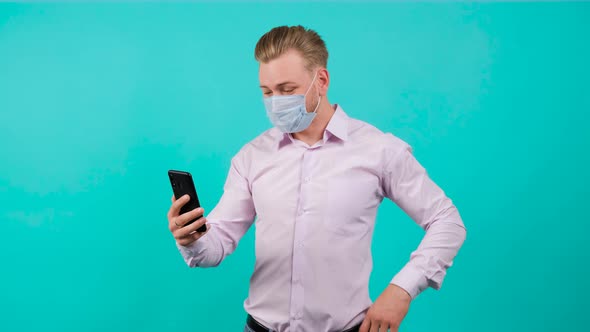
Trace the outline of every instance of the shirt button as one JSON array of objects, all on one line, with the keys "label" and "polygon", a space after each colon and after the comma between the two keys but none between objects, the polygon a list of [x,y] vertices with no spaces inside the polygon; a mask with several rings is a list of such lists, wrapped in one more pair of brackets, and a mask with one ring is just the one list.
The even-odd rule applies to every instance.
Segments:
[{"label": "shirt button", "polygon": [[309,182],[310,181],[310,177],[305,177],[304,181],[307,182]]}]

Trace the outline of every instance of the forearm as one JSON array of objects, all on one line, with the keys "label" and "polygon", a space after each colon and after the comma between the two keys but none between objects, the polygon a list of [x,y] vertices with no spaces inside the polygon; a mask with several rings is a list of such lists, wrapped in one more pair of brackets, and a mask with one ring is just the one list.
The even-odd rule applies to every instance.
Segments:
[{"label": "forearm", "polygon": [[398,274],[392,279],[391,283],[398,285],[407,291],[414,298],[421,292],[428,287],[436,289],[440,289],[448,268],[452,266],[453,260],[456,256],[466,237],[466,230],[457,210],[453,207],[445,216],[432,222],[427,229],[425,235],[417,249],[410,256],[410,260]]},{"label": "forearm", "polygon": [[219,265],[225,257],[231,254],[236,248],[240,240],[253,223],[256,213],[247,178],[244,175],[248,173],[244,159],[244,155],[247,145],[232,159],[230,170],[224,186],[224,193],[216,206],[207,217],[209,228],[208,232],[186,247],[176,244],[184,259],[189,267],[214,267]]}]

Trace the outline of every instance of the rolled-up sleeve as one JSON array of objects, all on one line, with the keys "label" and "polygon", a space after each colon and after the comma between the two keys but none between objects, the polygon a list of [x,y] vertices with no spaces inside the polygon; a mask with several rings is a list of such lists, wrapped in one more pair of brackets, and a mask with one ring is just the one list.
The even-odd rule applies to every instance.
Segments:
[{"label": "rolled-up sleeve", "polygon": [[189,267],[211,267],[218,266],[222,260],[235,250],[240,240],[252,224],[256,214],[250,189],[247,178],[248,164],[248,154],[244,147],[237,155],[232,158],[230,169],[224,187],[224,192],[220,200],[213,210],[206,216],[210,229],[201,238],[187,246],[176,244],[183,258]]},{"label": "rolled-up sleeve", "polygon": [[412,154],[412,149],[409,145],[393,135],[388,135],[387,147],[384,159],[382,181],[384,195],[393,201],[415,221],[426,232],[417,249],[410,254],[410,260],[393,278],[390,282],[406,290],[413,299],[428,287],[440,289],[448,268],[452,266],[453,261],[466,238],[466,229],[456,207],[439,186],[434,183],[427,173],[425,169]]}]

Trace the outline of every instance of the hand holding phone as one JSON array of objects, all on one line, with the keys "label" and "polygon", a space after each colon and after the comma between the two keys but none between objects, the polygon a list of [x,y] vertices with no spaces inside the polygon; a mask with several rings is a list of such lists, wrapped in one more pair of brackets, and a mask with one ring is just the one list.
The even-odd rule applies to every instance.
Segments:
[{"label": "hand holding phone", "polygon": [[[191,174],[185,171],[169,170],[168,172],[175,199],[178,200],[187,194],[190,198],[188,202],[174,202],[169,213],[169,219],[174,216],[174,212],[178,213],[178,217],[174,220],[177,227],[184,228],[192,224],[203,216],[200,208],[200,204]],[[196,231],[200,233],[206,232],[207,228],[206,224],[202,224]],[[174,204],[182,204],[179,211],[174,210]],[[177,219],[184,224],[178,224]]]}]

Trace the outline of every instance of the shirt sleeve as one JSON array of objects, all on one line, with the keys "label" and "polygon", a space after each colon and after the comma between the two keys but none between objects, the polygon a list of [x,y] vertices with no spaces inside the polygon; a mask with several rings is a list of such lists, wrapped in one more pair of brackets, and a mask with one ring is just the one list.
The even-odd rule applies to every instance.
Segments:
[{"label": "shirt sleeve", "polygon": [[419,225],[426,233],[416,250],[411,253],[409,262],[394,277],[391,282],[407,291],[413,299],[429,286],[435,289],[440,289],[448,268],[452,266],[453,261],[466,237],[466,229],[457,209],[441,188],[434,183],[425,170],[412,154],[412,149],[409,145],[393,135],[388,134],[389,141],[385,152],[382,182],[384,195],[393,201]]},{"label": "shirt sleeve", "polygon": [[176,244],[183,258],[189,267],[211,267],[218,266],[224,258],[234,251],[240,240],[252,224],[255,217],[255,210],[251,193],[246,174],[247,163],[243,148],[237,155],[232,158],[230,169],[224,187],[224,192],[220,200],[213,210],[206,217],[210,228],[207,233],[197,240],[187,246]]}]

